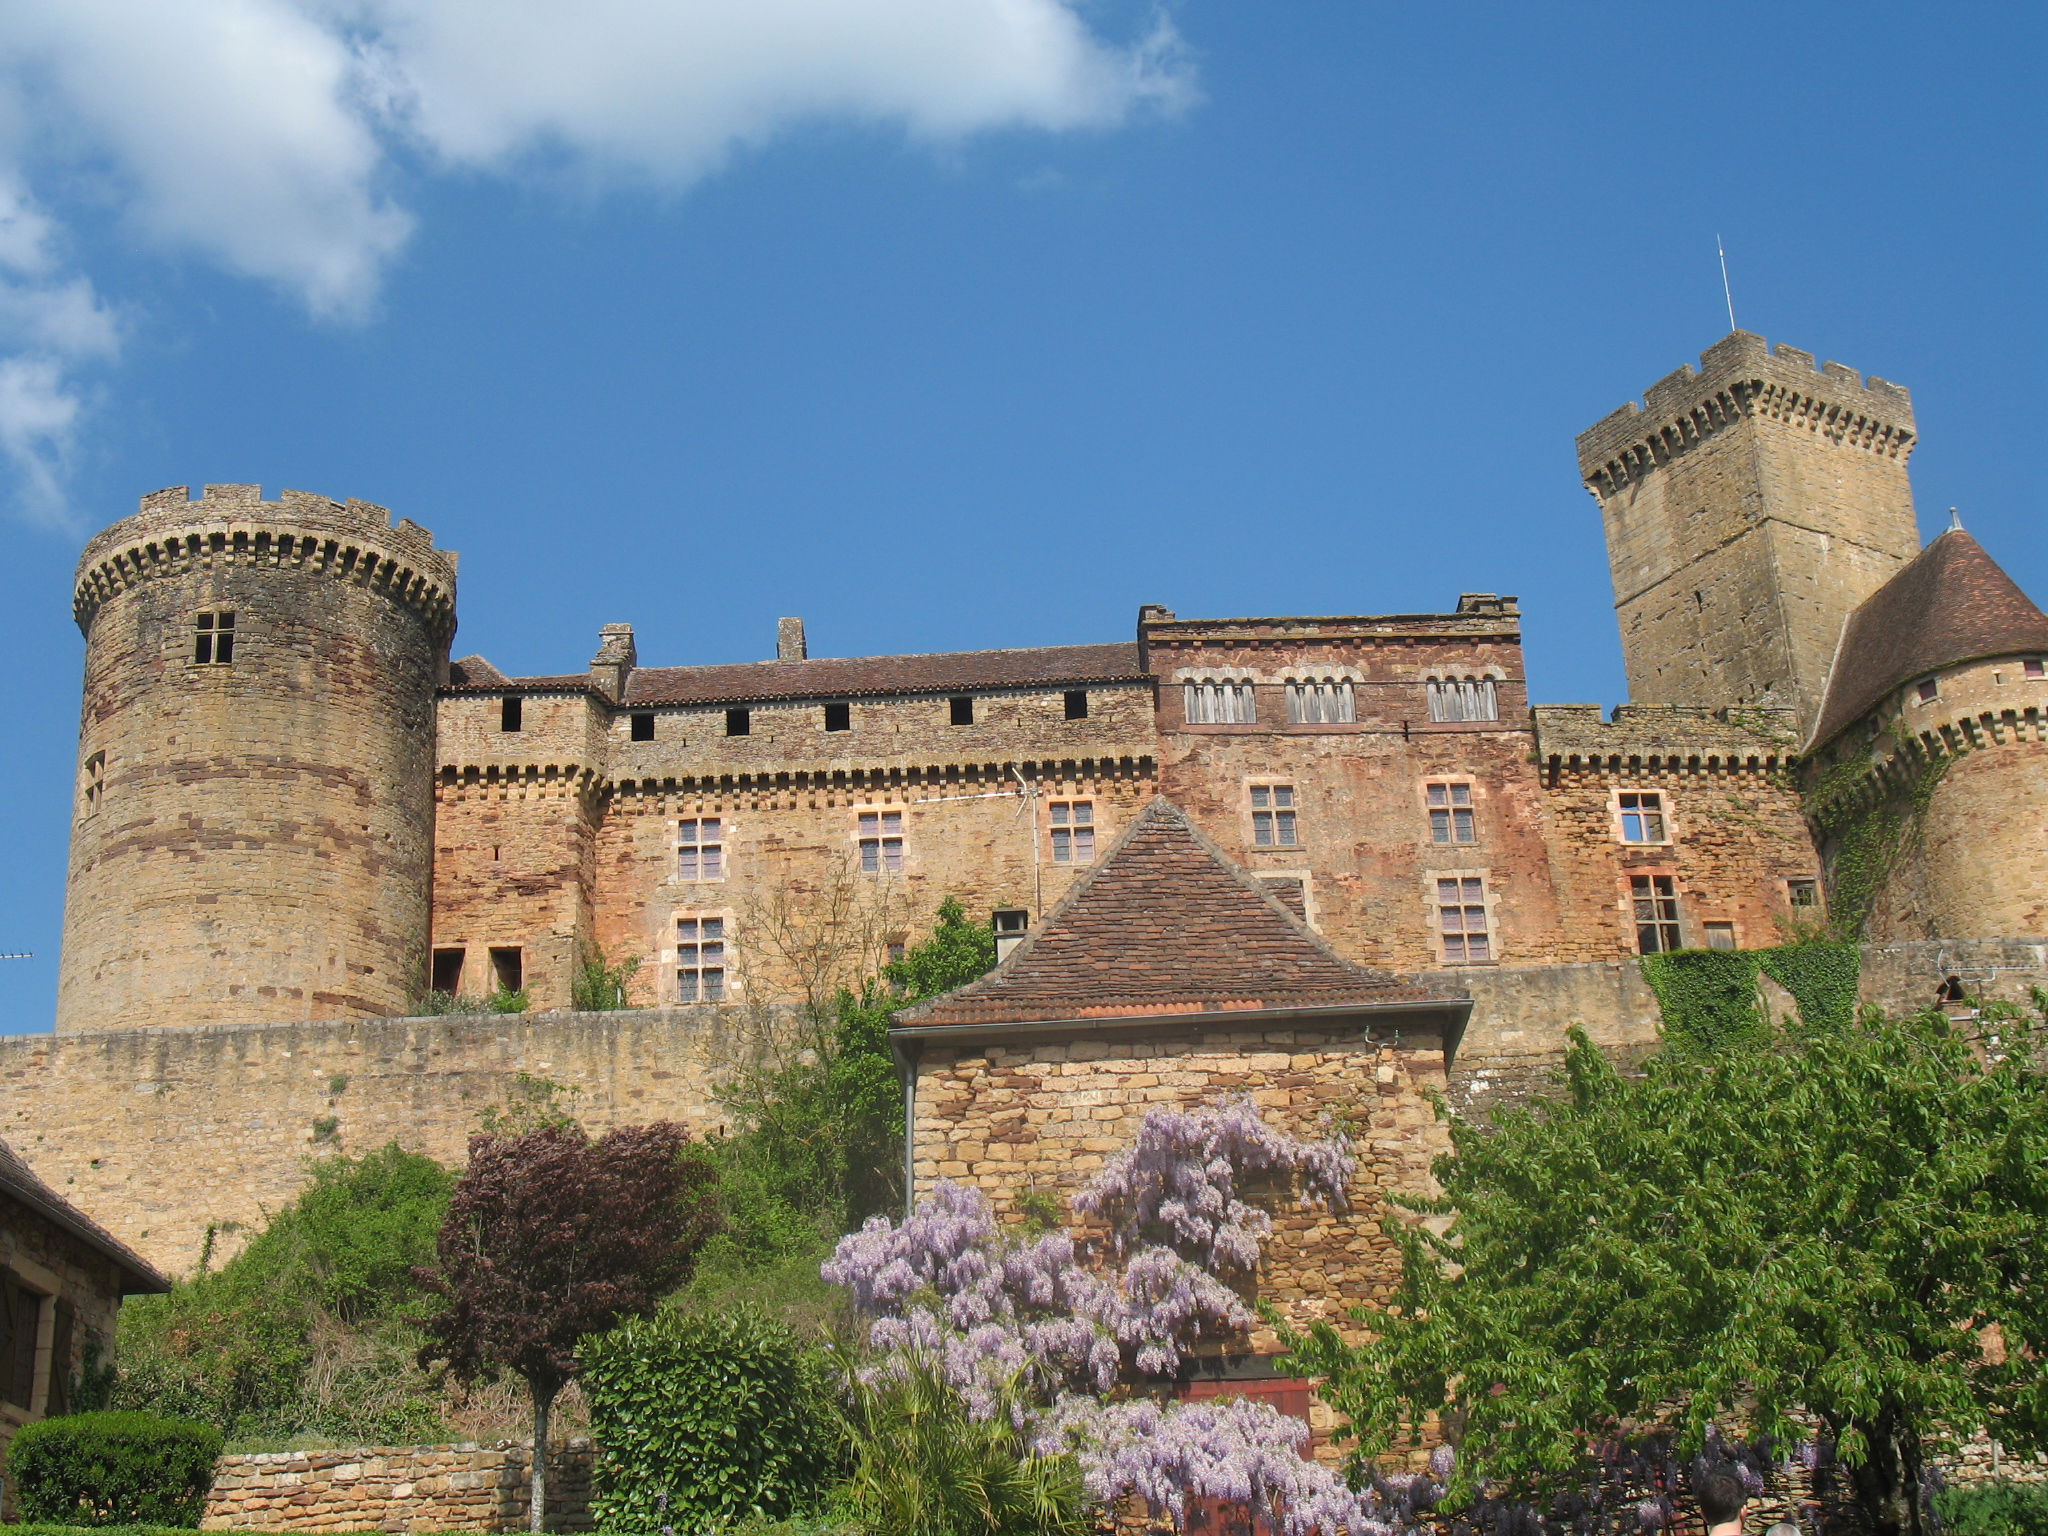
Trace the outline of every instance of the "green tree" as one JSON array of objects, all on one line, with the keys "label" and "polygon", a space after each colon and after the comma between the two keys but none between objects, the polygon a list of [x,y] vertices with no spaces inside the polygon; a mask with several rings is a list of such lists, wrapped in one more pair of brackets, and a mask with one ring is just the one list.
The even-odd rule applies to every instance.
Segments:
[{"label": "green tree", "polygon": [[2016,1451],[2048,1447],[2048,1241],[2048,1097],[2038,1020],[1990,1016],[1972,1033],[1936,1013],[1817,1027],[1795,1024],[1747,1049],[1666,1048],[1630,1081],[1575,1029],[1560,1099],[1453,1128],[1454,1151],[1436,1165],[1443,1196],[1412,1205],[1434,1221],[1389,1220],[1404,1246],[1404,1277],[1374,1339],[1350,1348],[1325,1324],[1294,1343],[1299,1369],[1330,1378],[1325,1395],[1352,1420],[1366,1453],[1410,1440],[1434,1414],[1461,1445],[1454,1499],[1487,1482],[1530,1493],[1568,1475],[1590,1439],[1670,1427],[1691,1451],[1716,1419],[1746,1422],[1769,1435],[1800,1438],[1799,1409],[1817,1416],[1836,1443],[1856,1500],[1879,1533],[1920,1532],[1922,1455],[1983,1426]]}]

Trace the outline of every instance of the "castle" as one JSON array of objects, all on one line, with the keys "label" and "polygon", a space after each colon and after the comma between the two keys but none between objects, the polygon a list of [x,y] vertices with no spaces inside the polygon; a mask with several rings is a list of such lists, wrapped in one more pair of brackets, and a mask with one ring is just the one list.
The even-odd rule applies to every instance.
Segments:
[{"label": "castle", "polygon": [[[187,1258],[197,1231],[189,1201],[140,1195],[152,1155],[195,1143],[193,1098],[238,1094],[215,1175],[259,1205],[283,1186],[252,1164],[391,1123],[434,1139],[512,1063],[553,1063],[616,1113],[715,1115],[707,1088],[733,1007],[806,1002],[916,939],[946,897],[1022,942],[1159,799],[1344,962],[1472,1000],[1450,1081],[1470,1093],[1554,1054],[1570,1022],[1619,1047],[1655,1038],[1636,957],[1681,948],[1761,948],[1832,922],[1866,940],[1866,996],[1899,1004],[2048,977],[2048,865],[2027,853],[2048,829],[2048,619],[1959,527],[1920,547],[1907,469],[1916,434],[1907,390],[1737,331],[1579,436],[1579,467],[1604,520],[1632,702],[1617,709],[1530,703],[1515,597],[1468,593],[1440,613],[1206,619],[1144,605],[1128,640],[1026,649],[841,659],[811,658],[800,620],[782,620],[774,659],[729,666],[641,666],[630,624],[607,625],[586,669],[511,678],[479,656],[453,657],[457,556],[377,506],[237,485],[161,491],[87,544],[74,597],[88,652],[56,1038],[20,1043],[0,1108],[22,1153],[147,1254]],[[592,959],[638,960],[628,987],[645,1015],[566,1014]],[[88,1157],[87,1091],[151,1121],[119,1158]],[[348,1061],[397,1062],[408,1086],[387,1112],[347,1097]],[[526,1015],[418,1020],[422,999],[525,997]]]}]

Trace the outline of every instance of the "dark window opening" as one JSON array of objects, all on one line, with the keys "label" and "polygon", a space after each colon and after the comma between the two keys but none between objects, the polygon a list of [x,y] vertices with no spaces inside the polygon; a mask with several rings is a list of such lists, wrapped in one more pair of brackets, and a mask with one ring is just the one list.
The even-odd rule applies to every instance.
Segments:
[{"label": "dark window opening", "polygon": [[517,732],[523,730],[523,699],[518,696],[507,696],[501,700],[501,711],[500,728],[502,732]]},{"label": "dark window opening", "polygon": [[1666,953],[1681,948],[1678,905],[1675,889],[1675,877],[1663,875],[1631,876],[1631,896],[1639,952],[1645,954]]},{"label": "dark window opening", "polygon": [[460,990],[466,952],[463,948],[436,948],[432,953],[431,987],[433,991],[451,996],[457,995]]},{"label": "dark window opening", "polygon": [[75,1309],[70,1299],[59,1297],[54,1302],[54,1320],[48,1396],[45,1411],[48,1417],[62,1416],[70,1412],[71,1369],[75,1338]]},{"label": "dark window opening", "polygon": [[974,701],[972,697],[955,697],[950,700],[950,723],[955,726],[971,725],[975,723]]},{"label": "dark window opening", "polygon": [[497,986],[500,991],[510,993],[522,990],[524,984],[522,950],[516,947],[494,947],[489,950],[490,961]]},{"label": "dark window opening", "polygon": [[1916,687],[1917,700],[1924,703],[1937,701],[1938,695],[1938,682],[1934,679],[1927,679],[1919,682]]},{"label": "dark window opening", "polygon": [[233,660],[235,636],[235,615],[232,611],[200,612],[195,623],[194,664],[228,665]]},{"label": "dark window opening", "polygon": [[0,1397],[24,1409],[32,1407],[38,1336],[43,1296],[27,1289],[11,1274],[0,1279]]},{"label": "dark window opening", "polygon": [[828,732],[842,732],[850,730],[850,704],[845,702],[833,702],[823,705],[824,729]]},{"label": "dark window opening", "polygon": [[1951,975],[1944,979],[1937,992],[1936,1002],[1943,1004],[1959,1004],[1966,1001],[1966,994],[1960,976]]},{"label": "dark window opening", "polygon": [[729,708],[725,713],[725,734],[730,737],[747,736],[751,731],[751,712],[749,708]]},{"label": "dark window opening", "polygon": [[651,713],[635,713],[630,716],[630,739],[634,741],[651,741],[655,739],[655,716]]},{"label": "dark window opening", "polygon": [[1070,720],[1085,719],[1090,715],[1087,690],[1067,690],[1064,695],[1064,710],[1065,718]]}]

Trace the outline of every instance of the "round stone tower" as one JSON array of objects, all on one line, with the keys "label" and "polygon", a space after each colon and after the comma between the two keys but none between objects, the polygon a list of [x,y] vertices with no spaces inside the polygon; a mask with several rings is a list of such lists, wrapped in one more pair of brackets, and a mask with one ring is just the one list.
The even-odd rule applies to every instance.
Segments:
[{"label": "round stone tower", "polygon": [[455,624],[456,554],[435,549],[430,532],[373,505],[288,491],[266,503],[255,486],[212,485],[196,500],[181,486],[143,497],[139,514],[102,531],[84,549],[74,597],[87,652],[57,1024],[60,1031],[369,1016],[404,1012],[428,955],[432,863],[435,702]]}]

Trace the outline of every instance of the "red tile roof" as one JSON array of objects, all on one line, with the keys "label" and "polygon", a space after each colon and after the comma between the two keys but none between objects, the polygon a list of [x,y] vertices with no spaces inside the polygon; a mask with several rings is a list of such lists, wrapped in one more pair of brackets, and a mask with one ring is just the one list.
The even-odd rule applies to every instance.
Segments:
[{"label": "red tile roof", "polygon": [[1276,897],[1230,863],[1175,805],[1155,798],[1092,871],[1048,914],[1042,926],[987,976],[895,1016],[900,1026],[964,1025],[1246,1010],[1361,1008],[1403,1002],[1456,1005],[1465,999],[1408,985],[1392,975],[1348,962],[1294,917]]},{"label": "red tile roof", "polygon": [[0,1195],[9,1196],[112,1261],[126,1276],[123,1287],[124,1294],[165,1293],[172,1285],[159,1271],[53,1190],[6,1144],[0,1141]]},{"label": "red tile roof", "polygon": [[1944,667],[1990,657],[2028,653],[2048,655],[2048,618],[1965,530],[1953,527],[1943,533],[1852,613],[1846,624],[1811,745],[1820,746],[1879,705],[1894,688]]},{"label": "red tile roof", "polygon": [[[1048,687],[1150,680],[1151,675],[1141,667],[1135,642],[962,652],[634,669],[627,683],[626,707],[734,703],[787,699],[826,699],[909,693],[949,693],[1020,687]],[[470,657],[452,666],[450,689],[489,692],[510,689],[578,689],[588,685],[587,674],[507,678],[480,657]]]}]

